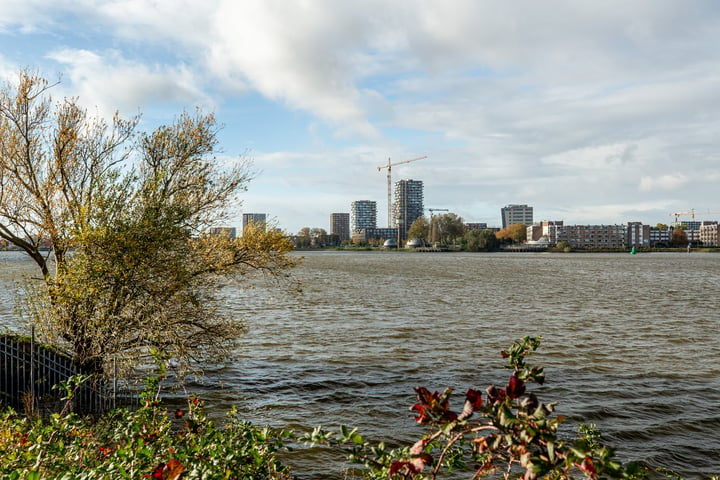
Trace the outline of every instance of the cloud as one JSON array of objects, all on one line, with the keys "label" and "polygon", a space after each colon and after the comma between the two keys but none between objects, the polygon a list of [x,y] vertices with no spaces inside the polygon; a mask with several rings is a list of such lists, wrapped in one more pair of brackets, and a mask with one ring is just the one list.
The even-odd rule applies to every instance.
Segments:
[{"label": "cloud", "polygon": [[[218,108],[220,122],[232,125],[233,135],[259,149],[263,186],[282,185],[284,194],[317,198],[319,203],[343,195],[375,195],[382,205],[386,189],[373,168],[388,157],[403,159],[427,154],[429,158],[392,173],[425,179],[427,203],[460,211],[469,221],[496,218],[503,203],[532,203],[540,211],[561,213],[567,208],[589,215],[652,214],[653,209],[625,209],[643,202],[661,209],[677,209],[673,202],[704,204],[715,195],[711,179],[720,177],[718,142],[720,95],[720,7],[715,2],[664,0],[581,2],[569,0],[532,1],[414,0],[381,1],[300,0],[117,0],[109,3],[96,0],[7,0],[0,7],[0,37],[5,63],[47,57],[64,71],[64,91],[106,111],[161,110],[167,115],[194,104]],[[38,41],[42,54],[28,55],[21,49]]]},{"label": "cloud", "polygon": [[119,51],[109,51],[98,53],[86,50],[62,49],[51,53],[48,57],[65,66],[72,88],[72,96],[77,96],[83,104],[96,108],[101,115],[110,116],[118,109],[122,115],[137,114],[144,106],[160,103],[200,105],[212,109],[214,103],[204,92],[195,74],[186,65],[166,66],[151,66],[123,58]]},{"label": "cloud", "polygon": [[664,191],[669,192],[688,184],[689,180],[684,174],[675,174],[671,175],[669,174],[656,177],[645,176],[640,179],[639,189],[641,192]]}]

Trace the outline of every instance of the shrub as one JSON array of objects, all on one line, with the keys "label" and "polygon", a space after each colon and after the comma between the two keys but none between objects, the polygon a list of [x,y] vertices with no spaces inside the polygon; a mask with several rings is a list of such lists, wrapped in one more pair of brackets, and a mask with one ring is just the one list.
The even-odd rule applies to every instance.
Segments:
[{"label": "shrub", "polygon": [[99,418],[55,414],[45,419],[32,419],[20,417],[9,409],[0,415],[0,478],[11,480],[51,478],[63,480],[78,479],[100,479],[115,480],[124,478],[141,479],[206,479],[210,478],[255,479],[289,479],[289,470],[277,460],[276,455],[283,446],[283,440],[288,434],[254,426],[240,419],[235,410],[231,410],[224,425],[218,426],[206,416],[202,402],[196,397],[189,397],[186,409],[177,409],[169,413],[156,396],[146,395],[143,406],[136,410],[120,409]]},{"label": "shrub", "polygon": [[417,423],[428,429],[413,446],[390,450],[382,443],[375,445],[368,444],[357,431],[342,427],[339,432],[325,431],[319,428],[302,438],[309,443],[340,447],[349,453],[350,461],[365,465],[367,479],[437,479],[445,472],[458,479],[458,473],[467,472],[467,478],[475,479],[491,474],[530,480],[537,478],[564,479],[579,475],[591,479],[608,478],[647,479],[647,470],[637,463],[622,464],[614,458],[612,448],[603,444],[594,426],[583,426],[577,439],[565,441],[558,436],[558,428],[564,418],[553,415],[554,404],[544,404],[527,388],[530,383],[542,384],[545,378],[543,368],[526,364],[526,357],[539,346],[541,339],[526,337],[501,353],[512,372],[504,388],[490,387],[483,393],[475,389],[467,390],[461,410],[452,410],[449,405],[453,389],[433,393],[422,387],[415,387],[418,402],[411,407]]}]

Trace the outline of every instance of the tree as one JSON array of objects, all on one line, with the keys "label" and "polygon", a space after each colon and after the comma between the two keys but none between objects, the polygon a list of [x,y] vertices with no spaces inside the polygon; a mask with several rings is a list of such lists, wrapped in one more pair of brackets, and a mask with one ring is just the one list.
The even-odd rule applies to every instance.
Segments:
[{"label": "tree", "polygon": [[514,243],[521,243],[527,241],[527,227],[523,224],[512,224],[496,233],[497,238],[503,240],[508,240]]},{"label": "tree", "polygon": [[413,222],[408,230],[407,235],[407,239],[428,239],[429,233],[429,223],[427,217],[423,216],[420,216]]},{"label": "tree", "polygon": [[672,232],[671,241],[671,246],[682,247],[687,246],[689,242],[686,233],[683,228],[674,228]]},{"label": "tree", "polygon": [[432,218],[433,242],[435,238],[442,244],[450,244],[463,235],[465,231],[465,227],[462,218],[453,213],[447,213]]},{"label": "tree", "polygon": [[655,227],[655,229],[665,231],[668,229],[668,225],[663,223],[657,223]]},{"label": "tree", "polygon": [[304,227],[296,234],[295,241],[295,246],[298,248],[306,248],[310,246],[312,238],[311,231],[310,227]]},{"label": "tree", "polygon": [[71,98],[54,105],[49,94],[50,84],[36,73],[21,71],[17,85],[6,84],[0,93],[0,237],[21,248],[36,262],[44,281],[27,307],[45,336],[68,346],[77,365],[89,371],[102,373],[110,357],[133,359],[153,348],[187,366],[225,354],[244,330],[244,323],[222,316],[215,294],[220,280],[263,272],[278,276],[295,262],[286,256],[292,245],[277,229],[248,228],[241,239],[206,234],[208,228],[229,219],[228,205],[232,205],[251,178],[247,161],[240,161],[223,171],[213,159],[218,127],[213,115],[182,113],[173,124],[146,133],[137,132],[138,118],[123,120],[116,115],[110,124],[90,116]]},{"label": "tree", "polygon": [[463,237],[463,241],[466,251],[488,251],[497,248],[499,242],[493,231],[489,229],[484,229],[482,230],[470,230],[466,231]]}]

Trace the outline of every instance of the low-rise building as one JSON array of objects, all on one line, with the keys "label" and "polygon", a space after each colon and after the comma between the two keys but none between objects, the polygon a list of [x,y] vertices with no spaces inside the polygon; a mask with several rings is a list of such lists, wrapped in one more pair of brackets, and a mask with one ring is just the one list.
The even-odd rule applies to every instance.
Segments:
[{"label": "low-rise building", "polygon": [[650,227],[649,231],[650,239],[650,247],[667,247],[671,244],[672,230],[673,229],[667,228],[660,229],[656,227]]}]

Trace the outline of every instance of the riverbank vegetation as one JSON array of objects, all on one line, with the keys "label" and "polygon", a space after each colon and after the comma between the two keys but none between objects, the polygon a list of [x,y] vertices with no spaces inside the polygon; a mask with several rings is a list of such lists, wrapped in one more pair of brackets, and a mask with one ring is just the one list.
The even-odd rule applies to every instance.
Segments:
[{"label": "riverbank vegetation", "polygon": [[[418,440],[413,444],[391,449],[384,443],[368,443],[356,428],[342,427],[333,432],[319,427],[310,432],[295,432],[256,427],[231,408],[223,422],[209,420],[201,399],[188,394],[184,407],[170,407],[162,402],[162,391],[166,376],[165,361],[159,361],[157,372],[147,382],[141,407],[135,410],[119,409],[100,417],[84,417],[71,413],[54,414],[48,417],[21,417],[8,409],[0,415],[0,477],[13,480],[150,478],[159,479],[279,479],[302,478],[302,472],[294,472],[279,460],[285,450],[318,447],[344,451],[353,467],[344,472],[326,471],[327,478],[406,479],[478,478],[567,479],[644,479],[661,474],[666,478],[681,478],[667,468],[652,468],[637,462],[621,463],[593,424],[579,426],[577,437],[557,433],[565,418],[554,414],[556,403],[542,401],[530,387],[545,381],[545,369],[529,362],[528,357],[540,345],[540,338],[525,337],[501,352],[510,373],[507,384],[500,387],[492,385],[484,390],[469,388],[456,405],[452,405],[453,389],[433,393],[423,387],[416,387],[417,403],[410,407],[418,427]],[[66,400],[72,401],[73,381],[65,386]]]}]

